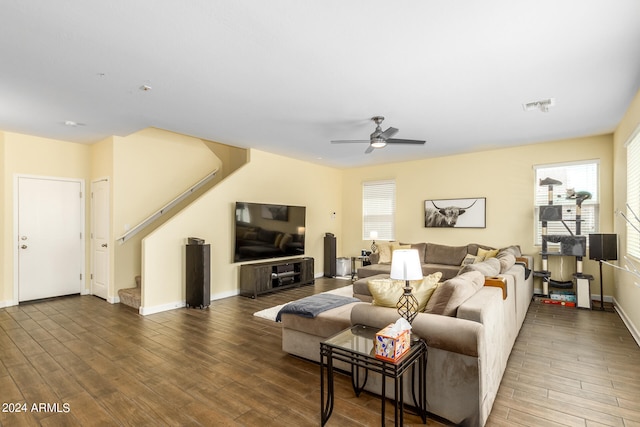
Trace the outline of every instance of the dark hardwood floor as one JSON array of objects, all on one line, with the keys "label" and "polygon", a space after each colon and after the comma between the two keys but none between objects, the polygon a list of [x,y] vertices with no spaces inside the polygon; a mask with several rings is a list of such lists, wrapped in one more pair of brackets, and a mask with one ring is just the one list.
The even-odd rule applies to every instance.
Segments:
[{"label": "dark hardwood floor", "polygon": [[[111,305],[93,296],[76,296],[0,309],[0,422],[1,426],[145,425],[319,426],[319,365],[284,354],[280,347],[280,324],[252,316],[253,312],[302,297],[349,284],[344,280],[320,279],[313,285],[261,296],[256,300],[238,296],[214,302],[209,310],[181,309],[143,317],[124,305]],[[616,313],[546,306],[533,302],[511,356],[488,425],[519,425],[640,426],[640,350]],[[354,397],[348,376],[336,375],[336,407],[328,425],[335,426],[379,425],[380,399],[367,393]],[[406,425],[421,425],[417,416],[405,415]],[[393,410],[389,403],[387,425],[393,424]],[[448,425],[430,417],[427,425]]]}]

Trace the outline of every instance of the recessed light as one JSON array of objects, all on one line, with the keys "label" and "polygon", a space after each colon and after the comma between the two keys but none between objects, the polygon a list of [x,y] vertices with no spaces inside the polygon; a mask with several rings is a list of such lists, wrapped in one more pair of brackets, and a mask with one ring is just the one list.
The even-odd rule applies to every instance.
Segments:
[{"label": "recessed light", "polygon": [[150,86],[145,84],[140,87],[140,90],[144,91],[148,91],[152,90],[152,87]]},{"label": "recessed light", "polygon": [[67,120],[63,123],[67,126],[74,127],[78,126],[78,123],[74,121],[68,120]]}]

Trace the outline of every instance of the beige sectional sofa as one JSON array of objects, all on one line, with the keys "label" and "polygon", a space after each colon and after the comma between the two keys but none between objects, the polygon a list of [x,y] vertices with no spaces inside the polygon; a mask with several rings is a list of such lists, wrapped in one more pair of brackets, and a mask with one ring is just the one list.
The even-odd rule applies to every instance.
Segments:
[{"label": "beige sectional sofa", "polygon": [[[440,284],[427,305],[428,311],[433,299],[438,299],[438,289],[461,289],[465,287],[474,289],[473,293],[456,307],[449,307],[447,315],[422,312],[413,321],[413,332],[425,340],[428,346],[427,381],[427,403],[429,412],[459,425],[484,426],[491,410],[512,348],[533,295],[533,281],[532,274],[525,278],[525,267],[514,262],[516,257],[513,253],[508,262],[502,263],[496,258],[458,268],[460,273]],[[330,336],[354,324],[364,324],[381,328],[397,320],[399,316],[394,308],[376,306],[371,303],[372,296],[368,289],[368,280],[384,277],[384,273],[375,277],[362,278],[354,283],[354,295],[363,301],[324,312],[312,319],[291,315],[282,315],[282,345],[285,352],[319,362],[319,344]],[[379,395],[381,389],[380,376],[370,374],[366,389]],[[502,286],[481,286],[485,281]],[[392,397],[393,387],[387,387],[388,397]],[[522,261],[531,261],[531,257],[521,257]],[[407,389],[411,382],[405,381]]]},{"label": "beige sectional sofa", "polygon": [[485,245],[474,243],[461,246],[454,246],[432,243],[413,243],[391,242],[382,242],[377,244],[377,251],[369,256],[371,264],[358,268],[357,274],[358,278],[363,278],[381,274],[389,274],[391,267],[391,261],[393,250],[409,248],[418,250],[420,258],[422,261],[422,268],[424,276],[437,272],[441,272],[444,281],[457,275],[465,259],[477,256],[479,252],[488,252],[496,249]]}]

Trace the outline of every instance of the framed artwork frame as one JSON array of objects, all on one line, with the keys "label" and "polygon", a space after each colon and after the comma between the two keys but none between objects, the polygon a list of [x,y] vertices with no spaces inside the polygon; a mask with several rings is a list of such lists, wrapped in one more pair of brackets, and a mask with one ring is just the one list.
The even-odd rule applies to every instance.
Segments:
[{"label": "framed artwork frame", "polygon": [[424,226],[427,228],[486,228],[486,197],[480,197],[478,198],[442,199],[427,199],[424,203]]}]

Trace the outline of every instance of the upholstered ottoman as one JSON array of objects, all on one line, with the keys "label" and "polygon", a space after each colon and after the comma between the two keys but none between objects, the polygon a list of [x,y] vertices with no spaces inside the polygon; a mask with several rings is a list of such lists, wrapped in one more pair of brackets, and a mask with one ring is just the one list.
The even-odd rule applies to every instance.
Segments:
[{"label": "upholstered ottoman", "polygon": [[352,307],[359,302],[354,302],[342,306],[325,311],[319,314],[314,318],[308,318],[293,314],[282,314],[282,348],[285,352],[314,361],[319,362],[320,358],[319,352],[321,342],[343,330],[351,327],[350,318]]}]

